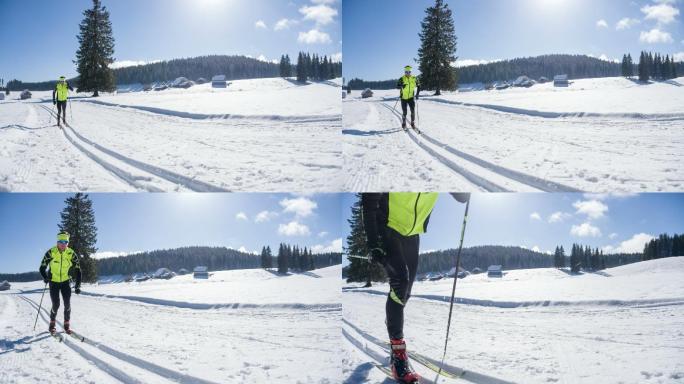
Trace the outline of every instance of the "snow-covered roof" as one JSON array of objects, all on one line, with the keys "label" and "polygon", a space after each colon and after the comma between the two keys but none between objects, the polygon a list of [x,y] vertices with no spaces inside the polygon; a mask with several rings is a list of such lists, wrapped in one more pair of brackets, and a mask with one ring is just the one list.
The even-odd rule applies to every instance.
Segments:
[{"label": "snow-covered roof", "polygon": [[198,272],[207,272],[208,270],[209,269],[205,266],[198,266],[194,268],[193,272],[197,273]]},{"label": "snow-covered roof", "polygon": [[226,76],[224,75],[216,75],[212,77],[212,81],[226,81]]},{"label": "snow-covered roof", "polygon": [[498,272],[502,270],[502,265],[492,265],[488,267],[488,272]]},{"label": "snow-covered roof", "polygon": [[567,81],[568,79],[568,75],[566,74],[561,74],[563,75],[558,75],[554,76],[554,81]]}]

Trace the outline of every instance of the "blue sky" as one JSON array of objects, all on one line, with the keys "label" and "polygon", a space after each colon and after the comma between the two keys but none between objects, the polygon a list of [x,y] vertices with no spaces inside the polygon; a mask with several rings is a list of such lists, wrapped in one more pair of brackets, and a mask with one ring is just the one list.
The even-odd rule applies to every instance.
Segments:
[{"label": "blue sky", "polygon": [[[276,251],[280,242],[314,247],[314,251],[334,250],[340,251],[342,226],[340,219],[342,195],[326,194],[307,196],[295,196],[283,194],[238,193],[233,194],[91,194],[96,217],[99,252],[132,252],[194,245],[223,246],[260,252],[262,246],[269,245]],[[5,194],[0,194],[0,237],[4,239],[4,247],[0,261],[0,273],[24,272],[36,269],[44,252],[54,244],[61,211],[67,194]]]},{"label": "blue sky", "polygon": [[[652,237],[664,233],[684,233],[684,217],[679,213],[684,212],[684,194],[671,194],[659,193],[621,196],[550,193],[496,193],[472,195],[464,246],[491,245],[511,245],[553,252],[556,246],[563,245],[566,250],[571,248],[572,243],[579,243],[602,249],[606,252],[642,252],[644,243]],[[462,223],[465,205],[457,203],[448,194],[441,194],[431,216],[427,233],[421,236],[421,252],[457,247]],[[344,194],[344,220],[350,217],[350,207],[356,199],[353,194]],[[349,227],[345,225],[344,233],[345,243]]]},{"label": "blue sky", "polygon": [[[341,26],[339,0],[103,0],[103,4],[109,9],[116,43],[114,56],[117,61],[151,61],[212,54],[233,54],[248,55],[257,58],[263,55],[268,60],[279,59],[285,52],[296,59],[297,52],[304,51],[326,55],[341,54]],[[83,10],[92,6],[91,0],[48,1],[30,0],[0,0],[2,51],[0,58],[0,77],[7,79],[16,78],[25,81],[41,81],[55,79],[62,73],[69,77],[77,75],[72,61],[78,48],[77,33]]]},{"label": "blue sky", "polygon": [[[638,59],[640,50],[648,50],[677,55],[684,62],[684,32],[681,0],[488,0],[466,1],[446,0],[453,12],[457,37],[457,57],[467,62],[489,61],[554,53],[587,54],[610,59],[621,59],[623,54],[630,53]],[[342,6],[344,53],[344,74],[347,79],[358,77],[369,80],[382,80],[402,76],[404,64],[413,64],[420,44],[418,34],[425,10],[435,0],[345,0]]]}]

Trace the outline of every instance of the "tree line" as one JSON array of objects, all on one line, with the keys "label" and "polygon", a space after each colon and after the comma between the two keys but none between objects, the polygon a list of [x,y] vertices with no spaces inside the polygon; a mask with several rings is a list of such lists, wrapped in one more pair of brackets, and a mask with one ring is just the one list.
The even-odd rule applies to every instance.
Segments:
[{"label": "tree line", "polygon": [[294,71],[299,82],[305,82],[309,80],[320,81],[330,80],[342,76],[342,63],[334,61],[326,56],[322,58],[318,55],[303,52],[299,52],[296,67],[292,68],[290,61],[289,56],[284,56],[281,60],[281,77],[291,77]]},{"label": "tree line", "polygon": [[266,269],[272,269],[275,263],[278,273],[285,274],[291,271],[303,272],[339,264],[341,263],[341,253],[337,252],[314,254],[311,250],[306,247],[302,248],[296,245],[292,245],[280,243],[277,255],[274,257],[269,246],[263,247],[261,253],[261,268]]},{"label": "tree line", "polygon": [[[656,80],[668,80],[678,77],[678,73],[684,73],[684,63],[677,63],[674,58],[666,54],[664,58],[660,53],[655,53],[642,51],[640,55],[639,62],[636,68],[639,81],[646,82],[651,79]],[[623,55],[621,67],[623,77],[629,78],[635,75],[634,71],[635,67],[631,54]]]},{"label": "tree line", "polygon": [[653,239],[646,244],[644,248],[642,260],[649,260],[667,257],[678,256],[684,256],[684,234],[679,235],[675,234],[671,236],[667,234],[662,234],[657,238]]}]

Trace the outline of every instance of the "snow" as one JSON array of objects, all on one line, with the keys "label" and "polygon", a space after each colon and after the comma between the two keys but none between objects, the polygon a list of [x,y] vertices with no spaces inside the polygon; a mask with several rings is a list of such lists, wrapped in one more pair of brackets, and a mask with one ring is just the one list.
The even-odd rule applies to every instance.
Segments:
[{"label": "snow", "polygon": [[355,191],[414,190],[418,189],[478,191],[557,191],[626,192],[680,191],[682,186],[684,152],[680,151],[684,138],[684,78],[662,83],[639,85],[627,79],[608,78],[577,80],[568,88],[554,88],[552,84],[538,84],[530,88],[515,88],[503,91],[475,91],[420,97],[417,122],[423,133],[419,136],[412,132],[405,133],[401,130],[398,115],[401,111],[395,90],[375,91],[375,97],[362,100],[358,91],[343,101],[343,144],[345,189]]},{"label": "snow", "polygon": [[[506,381],[532,383],[591,383],[600,382],[623,383],[676,383],[684,379],[684,364],[682,344],[684,335],[684,256],[643,262],[605,270],[605,274],[586,274],[575,276],[549,269],[511,270],[501,279],[487,278],[485,274],[468,277],[458,281],[456,296],[476,300],[494,300],[511,302],[536,301],[538,305],[507,307],[496,303],[468,302],[455,304],[446,362],[470,372],[486,374]],[[449,302],[429,295],[450,295],[452,279],[435,282],[416,282],[406,308],[405,335],[409,349],[438,360],[442,353]],[[387,284],[376,284],[370,289],[353,288],[359,284],[350,284],[343,288],[343,301],[344,320],[350,322],[342,328],[355,339],[377,351],[382,351],[365,339],[359,330],[382,340],[387,339],[383,320]],[[381,382],[384,376],[379,370],[364,367],[372,359],[350,342],[345,342],[350,353],[344,361],[344,377],[354,377],[357,382]],[[434,372],[413,364],[427,378],[434,379]],[[445,379],[439,382],[464,382]],[[384,292],[380,296],[371,291]]]},{"label": "snow", "polygon": [[[48,323],[39,318],[37,330],[32,332],[36,309],[21,297],[39,303],[42,282],[12,284],[14,289],[0,293],[0,328],[4,329],[0,343],[0,383],[35,383],[44,381],[48,366],[50,380],[56,382],[75,381],[97,383],[119,382],[106,372],[119,370],[129,382],[224,382],[339,383],[339,356],[338,345],[340,314],[340,266],[314,270],[311,274],[281,277],[281,282],[271,281],[279,278],[267,272],[252,270],[215,272],[209,280],[188,282],[177,277],[167,281],[110,284],[96,286],[84,285],[83,292],[105,294],[111,296],[72,295],[72,327],[88,339],[85,344],[68,337],[63,344],[58,343],[45,332]],[[221,307],[210,309],[195,309],[159,302],[154,304],[114,297],[120,293],[150,299],[171,298],[195,303],[229,301],[262,305]],[[318,307],[298,308],[296,303],[317,303]],[[305,370],[297,369],[304,360],[308,363]],[[100,361],[99,365],[88,364],[94,358]],[[316,281],[314,290],[310,281]]]},{"label": "snow", "polygon": [[66,116],[71,128],[59,131],[51,114],[50,92],[34,92],[34,99],[23,101],[12,100],[0,102],[0,190],[41,192],[46,191],[254,191],[331,192],[340,190],[342,161],[339,134],[341,120],[338,88],[332,82],[297,85],[282,78],[234,81],[227,90],[214,90],[207,84],[158,92],[135,92],[102,96],[96,99],[76,95]]}]

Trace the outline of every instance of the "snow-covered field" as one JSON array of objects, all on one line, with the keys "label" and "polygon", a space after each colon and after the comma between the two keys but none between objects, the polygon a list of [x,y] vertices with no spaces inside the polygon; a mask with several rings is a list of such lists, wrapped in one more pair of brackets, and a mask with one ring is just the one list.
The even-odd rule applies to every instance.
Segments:
[{"label": "snow-covered field", "polygon": [[[47,334],[47,311],[39,321],[36,331],[32,330],[42,286],[41,282],[12,284],[12,290],[0,293],[0,383],[66,382],[107,383],[121,382],[142,383],[180,382],[189,383],[340,383],[339,346],[339,331],[341,316],[339,266],[313,270],[310,274],[296,274],[279,279],[269,272],[252,270],[216,272],[210,279],[191,281],[186,275],[166,281],[104,284],[97,286],[84,285],[82,296],[72,295],[72,327],[87,339],[84,343],[68,337],[62,345]],[[212,303],[213,307],[191,306],[200,303]],[[45,297],[42,308],[49,307],[49,298]],[[61,309],[57,322],[62,320]]]},{"label": "snow-covered field", "polygon": [[[457,296],[463,300],[455,305],[446,364],[472,372],[470,382],[494,382],[491,378],[520,383],[681,383],[684,379],[684,257],[648,261],[607,269],[604,273],[575,276],[547,269],[509,271],[502,279],[489,279],[485,275],[469,276],[458,282]],[[349,337],[345,342],[350,353],[344,362],[344,376],[356,383],[375,383],[385,381],[385,376],[371,365],[372,358],[362,349],[368,349],[370,354],[386,355],[371,339],[385,340],[384,305],[388,288],[387,284],[377,284],[371,289],[353,288],[359,284],[344,286],[343,301],[344,331]],[[453,280],[416,282],[413,288],[413,296],[406,308],[405,335],[409,349],[437,360],[441,359],[448,312],[448,298]],[[435,373],[414,362],[414,367],[429,380],[435,379]],[[440,379],[440,383],[465,382],[469,380]],[[477,374],[487,375],[490,381],[476,379]]]},{"label": "snow-covered field", "polygon": [[576,190],[602,192],[677,191],[684,185],[684,153],[680,149],[684,143],[684,78],[642,86],[623,78],[575,80],[569,88],[554,88],[552,84],[542,84],[531,87],[502,90],[446,93],[439,97],[422,95],[418,108],[418,122],[423,134],[405,133],[400,129],[399,106],[393,111],[397,95],[395,90],[375,91],[373,98],[361,99],[358,90],[343,102],[343,142],[345,189],[355,191],[411,190],[534,191],[563,191]]},{"label": "snow-covered field", "polygon": [[339,142],[341,119],[338,81],[299,85],[284,79],[234,80],[227,89],[213,89],[208,84],[182,89],[104,95],[98,98],[75,97],[66,116],[70,127],[62,131],[54,123],[50,92],[34,92],[32,100],[18,101],[16,92],[0,103],[0,190],[25,191],[279,191],[333,192],[341,189],[342,154]]}]

